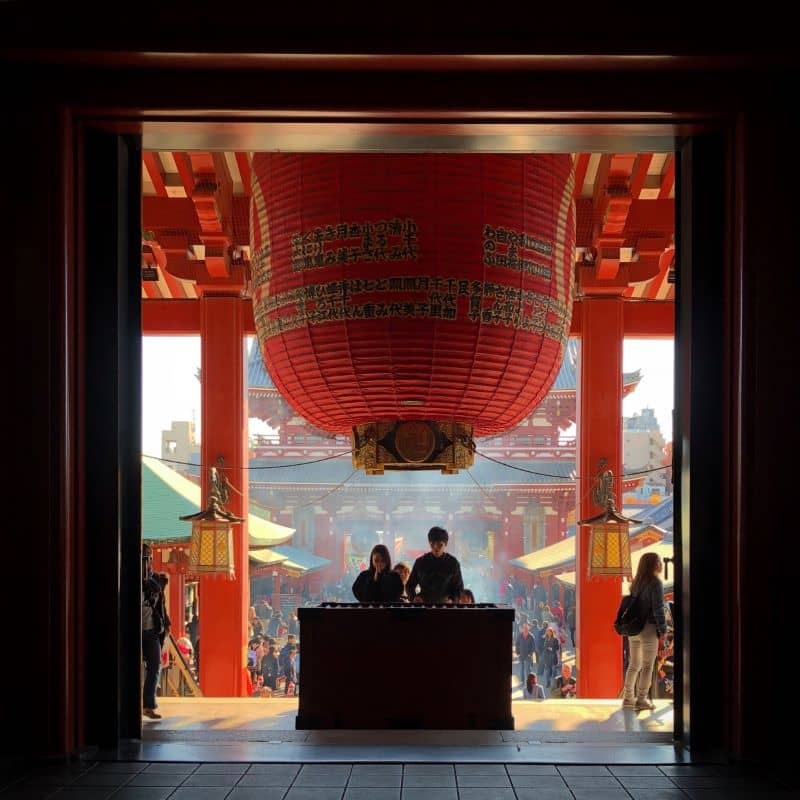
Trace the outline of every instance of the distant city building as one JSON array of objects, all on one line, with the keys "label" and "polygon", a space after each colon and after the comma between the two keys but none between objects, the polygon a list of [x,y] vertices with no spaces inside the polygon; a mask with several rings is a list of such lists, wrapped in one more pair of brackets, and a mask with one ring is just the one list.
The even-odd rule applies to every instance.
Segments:
[{"label": "distant city building", "polygon": [[[623,417],[623,455],[625,472],[655,469],[665,463],[665,441],[653,408],[645,408],[629,417]],[[643,475],[643,483],[625,497],[632,495],[638,500],[647,500],[656,495],[658,500],[673,491],[667,468],[662,471],[654,472]]]},{"label": "distant city building", "polygon": [[161,458],[172,461],[187,463],[199,463],[200,446],[195,437],[195,427],[194,422],[186,421],[172,421],[170,430],[162,430],[161,437]]}]

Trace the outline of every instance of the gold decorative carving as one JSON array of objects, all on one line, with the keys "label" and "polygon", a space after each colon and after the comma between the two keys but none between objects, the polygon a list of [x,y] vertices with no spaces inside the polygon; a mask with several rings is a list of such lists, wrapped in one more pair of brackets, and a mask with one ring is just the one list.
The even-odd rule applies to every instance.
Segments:
[{"label": "gold decorative carving", "polygon": [[475,448],[472,433],[472,426],[466,423],[414,420],[367,423],[354,426],[352,435],[353,451],[353,466],[370,474],[384,474],[384,470],[431,470],[438,469],[444,474],[454,474],[473,465]]}]

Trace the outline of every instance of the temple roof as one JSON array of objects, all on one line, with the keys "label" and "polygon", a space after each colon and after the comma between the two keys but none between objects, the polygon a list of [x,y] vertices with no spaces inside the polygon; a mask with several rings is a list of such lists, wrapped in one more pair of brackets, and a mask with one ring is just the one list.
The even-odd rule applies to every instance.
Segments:
[{"label": "temple roof", "polygon": [[567,565],[575,560],[576,539],[574,535],[509,561],[510,565],[532,572],[537,572],[543,570],[549,570],[560,565]]},{"label": "temple roof", "polygon": [[258,340],[254,339],[250,349],[247,367],[248,388],[270,389],[274,389],[275,385],[269,373],[265,367]]},{"label": "temple roof", "polygon": [[257,569],[262,569],[272,566],[276,567],[280,566],[284,572],[297,577],[309,574],[325,567],[332,563],[329,559],[317,555],[288,545],[281,545],[273,548],[251,549],[248,554],[251,564]]},{"label": "temple roof", "polygon": [[[559,372],[550,390],[552,392],[558,391],[563,392],[575,391],[577,384],[577,370],[578,342],[573,338],[569,343]],[[254,341],[249,354],[247,369],[248,373],[248,388],[253,389],[275,389],[275,385],[265,366],[257,340]],[[641,374],[639,370],[623,374],[623,386],[629,386],[636,385],[641,379]]]},{"label": "temple roof", "polygon": [[[142,539],[147,542],[160,543],[188,539],[192,533],[190,523],[180,521],[179,517],[196,513],[200,510],[201,496],[200,486],[156,459],[145,455],[142,459]],[[273,522],[251,512],[248,517],[248,527],[250,547],[269,547],[285,543],[294,535],[294,529]]]},{"label": "temple roof", "polygon": [[[631,536],[635,534],[649,526],[664,530],[663,538],[665,542],[672,542],[674,523],[673,519],[674,503],[674,495],[670,495],[658,503],[641,509],[637,508],[631,516],[642,521],[641,525],[631,527]],[[629,513],[623,509],[623,513]]]}]

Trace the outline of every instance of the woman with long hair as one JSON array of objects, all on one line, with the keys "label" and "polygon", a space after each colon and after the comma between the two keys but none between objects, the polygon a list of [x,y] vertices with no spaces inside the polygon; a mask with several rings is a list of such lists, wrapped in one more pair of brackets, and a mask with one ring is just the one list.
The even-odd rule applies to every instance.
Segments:
[{"label": "woman with long hair", "polygon": [[659,576],[664,566],[659,555],[651,552],[643,554],[640,559],[636,575],[631,585],[630,594],[635,598],[639,617],[645,623],[640,633],[629,637],[630,657],[624,683],[623,708],[633,708],[637,712],[645,710],[654,710],[654,706],[647,696],[651,685],[654,663],[659,651],[663,649],[663,640],[667,631],[663,584]]},{"label": "woman with long hair", "polygon": [[386,545],[378,544],[373,547],[370,556],[370,567],[358,575],[352,587],[353,595],[361,602],[399,602],[404,589],[402,580],[398,574],[391,569],[391,558]]}]

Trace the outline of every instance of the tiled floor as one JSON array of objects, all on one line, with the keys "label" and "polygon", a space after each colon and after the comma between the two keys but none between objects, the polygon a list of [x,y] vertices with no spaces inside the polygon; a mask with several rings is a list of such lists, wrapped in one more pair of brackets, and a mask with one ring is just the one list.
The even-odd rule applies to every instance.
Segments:
[{"label": "tiled floor", "polygon": [[424,763],[348,764],[224,763],[84,761],[42,766],[18,772],[11,771],[3,778],[0,798],[72,798],[76,800],[300,800],[561,800],[607,800],[629,798],[636,800],[739,800],[743,798],[798,798],[800,794],[766,772],[738,766],[564,765],[538,764]]}]

